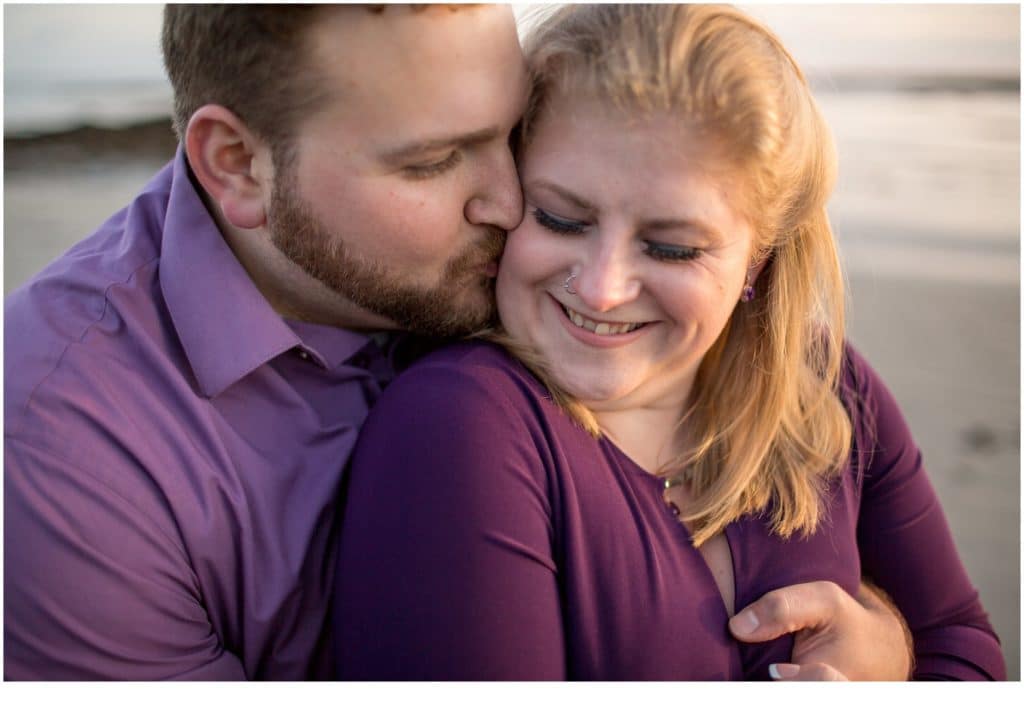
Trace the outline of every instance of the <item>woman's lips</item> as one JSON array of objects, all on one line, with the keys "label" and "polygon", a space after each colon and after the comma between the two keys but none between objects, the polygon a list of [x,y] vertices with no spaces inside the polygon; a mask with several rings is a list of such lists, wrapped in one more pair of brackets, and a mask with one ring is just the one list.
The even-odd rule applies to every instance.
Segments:
[{"label": "woman's lips", "polygon": [[589,346],[600,348],[615,348],[627,345],[645,335],[654,326],[654,322],[644,323],[634,330],[624,333],[610,334],[600,334],[578,325],[572,321],[566,311],[566,307],[551,296],[552,302],[561,324],[570,335],[577,340]]}]

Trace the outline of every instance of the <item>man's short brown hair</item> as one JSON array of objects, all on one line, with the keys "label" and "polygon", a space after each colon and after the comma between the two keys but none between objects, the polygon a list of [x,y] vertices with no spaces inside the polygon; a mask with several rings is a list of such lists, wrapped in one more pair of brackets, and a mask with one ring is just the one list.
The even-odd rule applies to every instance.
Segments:
[{"label": "man's short brown hair", "polygon": [[[307,37],[311,26],[326,13],[340,6],[325,4],[167,4],[164,9],[162,44],[164,62],[174,93],[174,128],[179,140],[183,140],[188,123],[195,111],[205,104],[218,104],[230,110],[271,147],[276,166],[281,167],[289,158],[298,121],[320,109],[330,96],[316,67]],[[361,4],[342,7],[359,7],[373,14],[384,14],[388,9],[397,8],[419,12],[432,7],[441,7],[456,11],[476,4],[402,5]]]},{"label": "man's short brown hair", "polygon": [[306,39],[309,28],[329,5],[169,5],[165,7],[162,37],[164,63],[174,92],[174,127],[180,141],[194,112],[205,104],[219,104],[230,110],[271,146],[275,159],[287,152],[296,124],[302,116],[316,111],[327,97],[316,68],[312,65]]}]

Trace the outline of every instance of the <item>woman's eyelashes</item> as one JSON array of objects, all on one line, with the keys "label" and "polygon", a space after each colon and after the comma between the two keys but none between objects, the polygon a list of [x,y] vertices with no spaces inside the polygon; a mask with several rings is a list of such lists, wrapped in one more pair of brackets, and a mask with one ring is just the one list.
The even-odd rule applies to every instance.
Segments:
[{"label": "woman's eyelashes", "polygon": [[[701,254],[700,249],[686,246],[673,245],[644,240],[644,253],[656,261],[672,262],[693,260]],[[566,235],[583,233],[588,226],[585,222],[557,217],[536,206],[533,210],[533,217],[540,226],[555,233]]]},{"label": "woman's eyelashes", "polygon": [[656,260],[669,262],[693,260],[700,255],[700,249],[689,247],[663,244],[649,241],[644,241],[645,251],[650,257]]},{"label": "woman's eyelashes", "polygon": [[461,160],[461,156],[460,152],[456,150],[447,155],[445,158],[431,163],[409,166],[405,167],[404,170],[409,177],[416,179],[423,179],[428,178],[442,174],[454,168]]},{"label": "woman's eyelashes", "polygon": [[535,219],[539,225],[553,232],[561,234],[578,234],[583,232],[586,227],[585,223],[574,220],[569,220],[556,217],[545,211],[539,208],[534,208],[533,214]]}]

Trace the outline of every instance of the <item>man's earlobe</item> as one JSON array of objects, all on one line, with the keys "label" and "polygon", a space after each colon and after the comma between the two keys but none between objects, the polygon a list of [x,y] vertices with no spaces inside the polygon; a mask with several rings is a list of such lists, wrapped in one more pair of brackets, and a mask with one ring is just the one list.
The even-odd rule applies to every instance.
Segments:
[{"label": "man's earlobe", "polygon": [[230,225],[243,229],[261,228],[266,222],[266,206],[272,181],[269,150],[234,113],[220,105],[208,104],[196,110],[189,122],[185,137],[185,150],[192,170],[200,184]]}]

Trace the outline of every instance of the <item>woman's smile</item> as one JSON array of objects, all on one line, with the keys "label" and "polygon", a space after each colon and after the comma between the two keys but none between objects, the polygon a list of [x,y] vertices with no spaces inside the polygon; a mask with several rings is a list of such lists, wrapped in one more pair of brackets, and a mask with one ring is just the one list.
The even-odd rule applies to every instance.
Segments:
[{"label": "woman's smile", "polygon": [[552,297],[553,304],[561,311],[560,319],[567,333],[573,338],[586,345],[598,348],[615,348],[637,341],[645,335],[645,331],[650,329],[654,322],[644,321],[621,321],[601,320],[587,316],[566,305],[562,304]]},{"label": "woman's smile", "polygon": [[636,409],[650,404],[683,407],[701,361],[728,321],[748,277],[754,232],[736,208],[743,199],[732,181],[707,159],[701,140],[672,117],[657,114],[634,119],[632,114],[610,111],[598,101],[553,94],[548,117],[541,119],[519,162],[527,213],[519,227],[509,233],[498,276],[497,299],[504,328],[511,336],[537,350],[548,365],[553,380],[590,408]]}]

